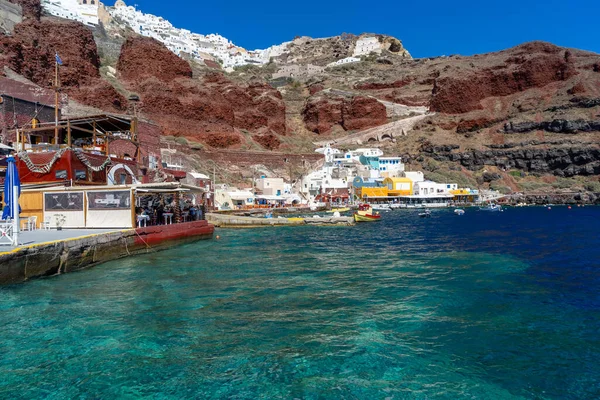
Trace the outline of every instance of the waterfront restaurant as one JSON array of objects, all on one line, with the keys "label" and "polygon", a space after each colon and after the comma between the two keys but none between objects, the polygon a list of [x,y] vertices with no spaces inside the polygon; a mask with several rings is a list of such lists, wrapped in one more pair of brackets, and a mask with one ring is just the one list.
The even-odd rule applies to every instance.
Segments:
[{"label": "waterfront restaurant", "polygon": [[189,207],[194,206],[200,207],[205,198],[206,189],[177,182],[165,182],[161,183],[126,185],[53,187],[35,186],[23,187],[20,198],[22,210],[21,216],[27,218],[31,225],[48,229],[77,228],[111,228],[122,229],[155,224],[170,224],[189,220]]}]

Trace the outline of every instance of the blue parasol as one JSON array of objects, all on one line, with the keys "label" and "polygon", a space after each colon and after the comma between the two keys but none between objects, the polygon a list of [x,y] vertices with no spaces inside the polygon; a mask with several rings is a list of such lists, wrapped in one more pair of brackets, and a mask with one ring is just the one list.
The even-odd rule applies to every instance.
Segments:
[{"label": "blue parasol", "polygon": [[18,215],[21,211],[20,206],[17,214],[15,216],[13,204],[15,203],[14,194],[14,189],[16,186],[18,195],[17,194],[16,204],[18,204],[18,196],[20,196],[21,186],[15,159],[13,156],[9,156],[6,160],[7,164],[6,174],[4,186],[4,202],[5,204],[2,215],[2,220],[11,219],[18,219]]}]

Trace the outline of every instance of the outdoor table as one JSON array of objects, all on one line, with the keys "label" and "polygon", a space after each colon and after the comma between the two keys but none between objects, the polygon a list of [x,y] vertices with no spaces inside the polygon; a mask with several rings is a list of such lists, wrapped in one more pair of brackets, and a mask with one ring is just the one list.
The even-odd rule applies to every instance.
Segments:
[{"label": "outdoor table", "polygon": [[[163,216],[165,225],[170,224],[172,224],[172,221],[173,213],[163,213]],[[167,222],[168,219],[168,224]]]},{"label": "outdoor table", "polygon": [[151,220],[149,215],[138,215],[137,218],[138,227],[141,227],[143,222],[143,226],[146,227],[147,225],[147,221]]},{"label": "outdoor table", "polygon": [[187,222],[189,214],[189,212],[184,212],[182,213],[183,221],[186,222]]}]

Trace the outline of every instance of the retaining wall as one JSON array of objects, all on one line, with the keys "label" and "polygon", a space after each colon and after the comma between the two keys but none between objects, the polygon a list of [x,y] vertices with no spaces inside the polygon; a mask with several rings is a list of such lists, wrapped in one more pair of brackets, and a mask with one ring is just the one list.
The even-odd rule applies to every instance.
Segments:
[{"label": "retaining wall", "polygon": [[162,250],[178,245],[204,239],[213,238],[214,226],[209,224],[205,221],[195,221],[188,223],[165,225],[103,233],[63,240],[23,246],[8,252],[0,253],[0,284],[9,284],[22,282],[36,278],[81,270],[101,263],[132,255]]}]

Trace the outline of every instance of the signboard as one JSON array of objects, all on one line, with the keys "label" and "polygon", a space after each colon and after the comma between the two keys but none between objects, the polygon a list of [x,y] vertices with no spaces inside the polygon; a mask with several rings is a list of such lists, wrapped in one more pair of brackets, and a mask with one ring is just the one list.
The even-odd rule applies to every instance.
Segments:
[{"label": "signboard", "polygon": [[127,190],[123,191],[87,191],[88,205],[88,209],[91,210],[131,210],[131,192]]},{"label": "signboard", "polygon": [[83,192],[48,192],[44,194],[44,211],[83,211]]}]

